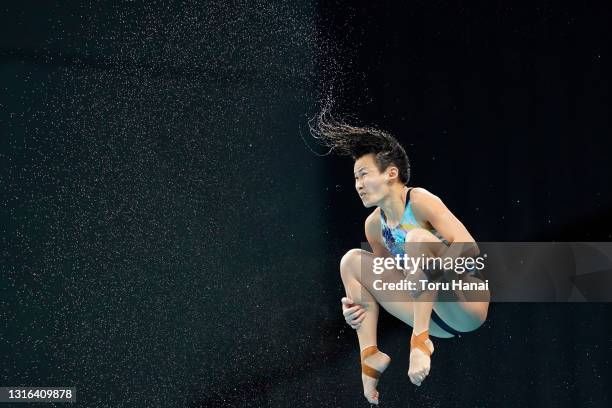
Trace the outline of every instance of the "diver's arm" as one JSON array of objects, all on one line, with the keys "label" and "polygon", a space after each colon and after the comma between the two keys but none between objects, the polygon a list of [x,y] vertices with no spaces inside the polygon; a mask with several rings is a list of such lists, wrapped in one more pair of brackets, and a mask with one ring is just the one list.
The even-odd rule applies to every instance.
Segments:
[{"label": "diver's arm", "polygon": [[[412,207],[416,217],[424,222],[431,224],[451,245],[445,252],[443,256],[454,258],[458,256],[477,256],[479,251],[474,239],[462,223],[446,206],[439,197],[422,188],[415,188],[411,196]],[[452,243],[471,243],[474,245],[452,245]]]},{"label": "diver's arm", "polygon": [[[364,226],[366,238],[372,249],[374,256],[379,257],[391,257],[392,255],[384,245],[383,246],[380,230],[380,217],[378,210],[374,210],[367,219]],[[351,328],[355,329],[359,328],[361,323],[365,318],[365,313],[360,312],[365,308],[358,304],[354,304],[352,299],[344,296],[341,300],[343,313],[345,319]],[[355,319],[351,318],[354,314],[359,316]],[[359,315],[356,312],[362,313]]]},{"label": "diver's arm", "polygon": [[379,208],[371,213],[366,220],[365,225],[365,232],[366,238],[372,249],[373,253],[375,257],[392,257],[392,255],[388,249],[383,245],[382,239]]}]

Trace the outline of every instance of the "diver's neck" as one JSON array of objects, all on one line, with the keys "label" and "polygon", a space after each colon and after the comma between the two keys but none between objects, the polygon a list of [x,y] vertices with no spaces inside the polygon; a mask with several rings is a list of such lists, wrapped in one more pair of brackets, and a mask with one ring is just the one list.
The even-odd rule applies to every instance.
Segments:
[{"label": "diver's neck", "polygon": [[[384,212],[387,224],[391,227],[397,226],[400,222],[403,216],[405,209],[405,205],[404,196],[407,189],[407,186],[399,184],[397,186],[393,187],[388,195],[382,201],[379,206]],[[406,202],[409,198],[406,194]]]}]

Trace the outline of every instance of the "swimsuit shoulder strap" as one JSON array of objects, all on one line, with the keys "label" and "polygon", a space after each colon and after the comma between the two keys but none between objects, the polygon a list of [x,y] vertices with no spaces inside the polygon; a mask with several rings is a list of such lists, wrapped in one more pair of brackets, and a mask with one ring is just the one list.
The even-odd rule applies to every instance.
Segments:
[{"label": "swimsuit shoulder strap", "polygon": [[[409,187],[406,194],[405,203],[405,208],[404,212],[407,209],[410,201],[410,194],[411,190],[415,187]],[[382,221],[386,226],[386,217],[381,207],[380,212]]]},{"label": "swimsuit shoulder strap", "polygon": [[410,200],[410,194],[412,189],[416,187],[409,187],[407,192],[406,199],[406,205],[408,205],[408,203]]}]

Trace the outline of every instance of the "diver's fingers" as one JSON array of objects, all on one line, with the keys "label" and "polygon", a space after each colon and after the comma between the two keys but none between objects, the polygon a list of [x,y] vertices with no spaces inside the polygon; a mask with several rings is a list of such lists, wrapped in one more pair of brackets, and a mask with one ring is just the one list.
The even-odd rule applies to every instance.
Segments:
[{"label": "diver's fingers", "polygon": [[350,326],[354,329],[358,329],[365,318],[365,314],[363,315],[349,323]]},{"label": "diver's fingers", "polygon": [[365,316],[365,309],[360,309],[351,315],[351,321],[354,323],[356,323],[357,319],[361,318],[360,322]]},{"label": "diver's fingers", "polygon": [[357,305],[343,310],[343,315],[347,318],[354,313],[358,311],[358,310],[362,308],[358,305]]},{"label": "diver's fingers", "polygon": [[[365,309],[359,309],[353,313],[346,316],[345,318],[346,322],[350,325],[356,323],[358,318],[360,318],[365,315]],[[360,321],[364,319],[359,320]]]}]

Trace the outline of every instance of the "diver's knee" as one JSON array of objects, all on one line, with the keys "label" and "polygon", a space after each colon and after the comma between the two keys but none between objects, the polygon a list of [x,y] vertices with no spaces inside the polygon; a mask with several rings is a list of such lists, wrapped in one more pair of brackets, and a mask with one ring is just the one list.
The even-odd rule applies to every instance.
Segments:
[{"label": "diver's knee", "polygon": [[350,250],[341,258],[340,265],[340,272],[343,277],[347,276],[352,275],[357,271],[360,266],[362,253],[362,249],[355,248]]}]

